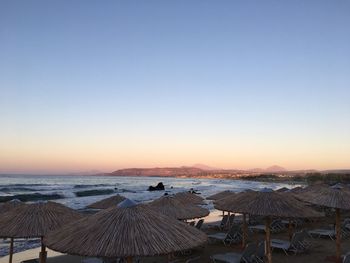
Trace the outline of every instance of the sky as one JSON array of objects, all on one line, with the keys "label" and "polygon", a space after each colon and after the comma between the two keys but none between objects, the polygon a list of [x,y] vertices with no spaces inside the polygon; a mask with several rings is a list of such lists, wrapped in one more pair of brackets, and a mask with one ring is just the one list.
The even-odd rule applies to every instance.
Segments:
[{"label": "sky", "polygon": [[218,0],[137,1],[57,0],[50,1],[28,0],[1,0],[0,5],[0,173],[60,173],[97,170],[106,172],[129,167],[154,167],[191,165],[201,163],[215,167],[245,169],[278,165],[291,169],[350,169],[350,2],[343,0],[232,1]]}]

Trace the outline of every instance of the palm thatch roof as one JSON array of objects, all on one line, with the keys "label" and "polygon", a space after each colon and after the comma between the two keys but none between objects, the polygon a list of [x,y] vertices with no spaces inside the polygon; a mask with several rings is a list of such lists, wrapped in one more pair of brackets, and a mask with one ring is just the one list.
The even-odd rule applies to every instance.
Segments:
[{"label": "palm thatch roof", "polygon": [[174,195],[174,197],[178,199],[180,201],[186,204],[191,204],[200,205],[205,204],[204,199],[196,194],[188,192],[180,192]]},{"label": "palm thatch roof", "polygon": [[118,257],[147,256],[161,255],[193,248],[204,244],[207,240],[206,234],[182,222],[151,210],[147,205],[125,206],[121,206],[103,210],[93,215],[71,224],[67,225],[62,228],[47,235],[44,240],[45,245],[54,250],[75,255],[114,258]]},{"label": "palm thatch roof", "polygon": [[115,206],[124,200],[126,198],[118,194],[113,196],[112,196],[108,198],[98,201],[87,206],[88,208],[97,209],[107,209],[107,208]]},{"label": "palm thatch roof", "polygon": [[6,238],[7,237],[20,238],[41,237],[50,231],[58,228],[65,224],[82,218],[82,215],[69,208],[64,206],[64,205],[53,202],[47,202],[45,203],[38,203],[23,205],[12,209],[6,213],[2,214],[0,218],[0,237]]},{"label": "palm thatch roof", "polygon": [[329,187],[329,185],[322,183],[316,183],[318,184],[308,185],[308,186],[304,188],[299,191],[301,193],[305,193],[312,192],[327,188]]},{"label": "palm thatch roof", "polygon": [[234,194],[234,192],[227,190],[223,191],[222,191],[207,197],[206,199],[211,200],[218,200],[226,197],[232,194]]},{"label": "palm thatch roof", "polygon": [[180,201],[176,197],[170,196],[163,196],[153,201],[147,205],[152,209],[163,214],[180,220],[184,220],[204,217],[209,215],[209,210],[199,206],[190,203],[186,204]]},{"label": "palm thatch roof", "polygon": [[0,213],[5,213],[9,211],[14,208],[25,205],[26,204],[16,199],[15,199],[1,204],[0,205]]},{"label": "palm thatch roof", "polygon": [[222,199],[217,203],[214,204],[216,209],[225,211],[243,213],[254,215],[267,216],[288,217],[292,218],[307,217],[320,217],[324,214],[319,213],[308,207],[302,202],[290,195],[286,195],[285,193],[281,193],[272,191],[268,191],[258,192],[250,191],[248,192],[243,192],[239,193],[235,196],[230,196],[226,198]]},{"label": "palm thatch roof", "polygon": [[295,187],[289,190],[289,192],[297,193],[303,190],[303,188],[299,186]]},{"label": "palm thatch roof", "polygon": [[290,190],[290,189],[286,187],[283,187],[276,190],[278,192],[285,192]]},{"label": "palm thatch roof", "polygon": [[325,187],[314,189],[312,189],[307,192],[302,194],[301,198],[308,202],[313,204],[327,207],[336,208],[347,210],[350,210],[350,191],[347,187],[343,187],[338,185],[331,187]]}]

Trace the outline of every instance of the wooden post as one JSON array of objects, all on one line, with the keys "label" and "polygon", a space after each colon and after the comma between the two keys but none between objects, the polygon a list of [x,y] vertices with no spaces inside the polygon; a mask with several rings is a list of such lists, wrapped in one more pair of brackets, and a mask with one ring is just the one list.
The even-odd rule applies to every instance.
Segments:
[{"label": "wooden post", "polygon": [[291,241],[293,233],[293,228],[292,221],[293,220],[289,219],[289,224],[288,231],[289,237],[289,241]]},{"label": "wooden post", "polygon": [[227,222],[228,228],[229,230],[231,226],[230,225],[230,217],[231,213],[229,212],[228,212],[228,221]]},{"label": "wooden post", "polygon": [[131,256],[130,256],[126,258],[127,262],[128,263],[132,263],[133,261]]},{"label": "wooden post", "polygon": [[341,226],[340,209],[338,208],[336,208],[336,262],[339,263],[341,262]]},{"label": "wooden post", "polygon": [[247,226],[246,219],[246,215],[247,214],[243,213],[243,236],[242,243],[242,247],[243,249],[246,245],[247,239]]},{"label": "wooden post", "polygon": [[265,254],[267,258],[268,262],[268,263],[272,263],[271,245],[270,236],[270,225],[271,221],[270,217],[266,217],[265,228],[266,235],[265,250]]},{"label": "wooden post", "polygon": [[13,251],[14,239],[15,238],[11,237],[10,242],[9,257],[9,263],[12,263],[13,255]]},{"label": "wooden post", "polygon": [[41,252],[39,254],[39,262],[42,263],[46,263],[46,260],[47,254],[45,245],[43,243],[43,235],[41,238]]}]

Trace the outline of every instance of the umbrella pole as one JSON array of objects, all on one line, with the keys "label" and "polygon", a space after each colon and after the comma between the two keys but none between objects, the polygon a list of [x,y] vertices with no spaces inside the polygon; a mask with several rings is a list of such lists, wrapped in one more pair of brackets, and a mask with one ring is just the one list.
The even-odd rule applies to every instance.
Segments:
[{"label": "umbrella pole", "polygon": [[247,238],[247,226],[246,219],[246,215],[247,214],[243,213],[243,232],[242,247],[244,248],[246,244]]},{"label": "umbrella pole", "polygon": [[230,217],[231,213],[229,211],[228,214],[228,222],[227,220],[228,224],[228,228],[229,230],[231,226],[230,225]]},{"label": "umbrella pole", "polygon": [[13,253],[14,238],[12,237],[11,236],[10,242],[9,257],[9,263],[12,263]]},{"label": "umbrella pole", "polygon": [[266,235],[265,250],[265,254],[267,258],[268,262],[268,263],[272,263],[271,245],[270,242],[270,221],[271,221],[270,217],[266,217],[265,228]]},{"label": "umbrella pole", "polygon": [[339,263],[341,262],[341,231],[340,226],[341,222],[340,215],[340,209],[338,208],[336,208],[336,262]]},{"label": "umbrella pole", "polygon": [[292,237],[293,228],[292,224],[292,221],[293,220],[289,219],[289,224],[288,231],[289,237],[289,241],[291,241]]},{"label": "umbrella pole", "polygon": [[46,260],[47,254],[45,245],[43,243],[43,235],[41,238],[41,252],[39,254],[39,259],[40,263],[46,263]]},{"label": "umbrella pole", "polygon": [[127,262],[128,263],[132,263],[132,261],[133,261],[131,256],[130,256],[126,258]]}]

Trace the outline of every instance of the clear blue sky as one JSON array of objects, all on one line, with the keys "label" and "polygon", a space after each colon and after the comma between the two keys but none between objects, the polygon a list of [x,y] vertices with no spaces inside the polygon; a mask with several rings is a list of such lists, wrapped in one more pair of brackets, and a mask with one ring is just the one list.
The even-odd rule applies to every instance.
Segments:
[{"label": "clear blue sky", "polygon": [[199,162],[226,168],[248,168],[278,164],[291,169],[316,168],[350,168],[350,1],[299,0],[279,1],[89,1],[9,1],[1,0],[0,5],[0,172],[64,171],[98,169],[107,171],[127,166],[143,166],[188,165]]}]

